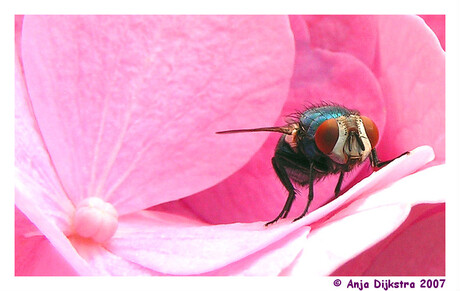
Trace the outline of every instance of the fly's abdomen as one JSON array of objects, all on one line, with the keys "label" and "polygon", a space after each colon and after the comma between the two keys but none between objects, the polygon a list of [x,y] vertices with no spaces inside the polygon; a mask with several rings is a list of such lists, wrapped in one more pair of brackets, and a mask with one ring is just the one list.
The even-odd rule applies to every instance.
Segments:
[{"label": "fly's abdomen", "polygon": [[315,143],[315,134],[319,126],[325,121],[329,119],[336,118],[346,115],[357,114],[357,112],[349,110],[343,107],[339,106],[323,105],[325,106],[321,106],[313,107],[308,109],[299,116],[299,124],[300,130],[299,135],[298,146],[309,159],[314,160],[320,157],[324,155],[318,148]]}]

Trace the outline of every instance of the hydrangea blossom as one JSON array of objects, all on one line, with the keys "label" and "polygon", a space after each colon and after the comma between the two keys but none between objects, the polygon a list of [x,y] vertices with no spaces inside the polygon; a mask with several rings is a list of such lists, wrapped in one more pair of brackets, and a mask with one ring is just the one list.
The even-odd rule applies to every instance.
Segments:
[{"label": "hydrangea blossom", "polygon": [[[348,260],[392,233],[406,219],[412,204],[442,202],[444,198],[417,185],[427,176],[442,177],[442,167],[433,167],[388,185],[424,167],[441,164],[444,158],[444,53],[436,37],[420,18],[413,16],[307,16],[303,17],[259,16],[27,16],[16,20],[16,274],[75,275],[258,275],[294,274],[313,268],[317,274],[329,274]],[[285,198],[282,187],[272,170],[269,161],[278,136],[266,134],[216,136],[213,132],[224,129],[282,124],[283,118],[305,104],[324,100],[345,104],[372,118],[382,130],[382,138],[377,148],[382,159],[391,158],[407,150],[413,152],[369,176],[371,170],[366,164],[348,175],[344,183],[348,191],[332,202],[334,178],[319,181],[310,214],[295,223],[288,218],[267,229],[262,225],[277,214]],[[359,244],[346,239],[339,245],[330,243],[347,230],[360,230]],[[293,205],[293,216],[303,207],[306,195],[301,195]],[[32,259],[38,256],[54,263],[45,264]],[[378,224],[384,218],[386,225]]]}]

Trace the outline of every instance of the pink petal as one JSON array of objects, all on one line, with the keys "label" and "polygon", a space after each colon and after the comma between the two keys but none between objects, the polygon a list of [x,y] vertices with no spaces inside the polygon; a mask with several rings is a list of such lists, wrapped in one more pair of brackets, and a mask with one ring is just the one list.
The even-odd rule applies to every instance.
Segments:
[{"label": "pink petal", "polygon": [[130,17],[74,16],[26,16],[23,28],[22,51],[28,87],[40,129],[64,187],[74,203],[88,196],[98,196],[113,204],[120,214],[126,213],[189,195],[215,184],[241,167],[266,139],[266,135],[216,136],[215,131],[244,126],[258,126],[275,121],[286,96],[292,71],[294,53],[291,31],[286,17],[276,16],[134,16]]},{"label": "pink petal", "polygon": [[[361,207],[369,208],[400,203],[411,205],[414,205],[422,203],[436,203],[445,202],[448,196],[456,195],[455,190],[450,187],[448,180],[449,178],[447,166],[443,165],[428,168],[417,172],[394,182],[391,186],[391,192],[387,191],[381,191],[374,189],[372,195],[368,195],[360,206]],[[352,211],[349,207],[346,211]],[[427,181],[438,181],[436,182],[425,182]],[[402,166],[394,166],[399,168]]]},{"label": "pink petal", "polygon": [[405,275],[410,276],[416,275],[421,276],[445,276],[445,208],[444,204],[421,204],[412,208],[410,215],[400,227],[385,239],[346,263],[332,273],[331,276],[380,276],[378,275],[389,276],[394,275],[401,276]]},{"label": "pink petal", "polygon": [[371,15],[336,15],[332,16],[322,15],[310,15],[302,17],[306,23],[311,36],[311,45],[317,48],[325,49],[334,52],[343,52],[352,55],[364,63],[367,67],[372,68],[375,58],[378,36],[377,21],[376,17]]},{"label": "pink petal", "polygon": [[[21,190],[17,195],[26,195],[22,198],[29,201],[26,203],[33,203],[40,205],[41,209],[47,216],[51,217],[61,230],[67,233],[70,232],[71,224],[71,217],[74,207],[67,197],[60,184],[60,182],[53,169],[52,163],[44,145],[38,128],[33,117],[33,113],[29,103],[27,101],[27,92],[22,75],[22,68],[16,58],[16,87],[15,110],[15,155],[16,177],[16,188]],[[19,208],[24,211],[20,205],[16,202]]]},{"label": "pink petal", "polygon": [[429,145],[434,149],[436,156],[436,163],[442,163],[445,158],[445,53],[439,45],[437,38],[418,16],[379,16],[379,69],[377,73],[385,98],[388,122],[385,128],[385,134],[382,138],[378,147],[380,158],[384,160],[412,148],[425,144]]},{"label": "pink petal", "polygon": [[248,256],[241,260],[214,271],[202,274],[206,276],[276,276],[280,274],[282,270],[289,266],[304,248],[305,241],[307,238],[308,229],[302,228],[286,236],[269,246],[253,254]]},{"label": "pink petal", "polygon": [[380,252],[364,275],[381,276],[445,276],[445,211],[439,211],[428,216],[418,222],[413,224],[393,240],[392,243]]},{"label": "pink petal", "polygon": [[[16,60],[16,83],[15,116],[15,135],[16,149],[15,153],[16,179],[15,184],[16,190],[15,203],[18,208],[48,239],[58,251],[79,274],[90,274],[87,264],[78,255],[64,234],[71,232],[71,216],[74,210],[73,206],[62,189],[45,148],[32,114],[30,107],[26,100],[26,91],[21,73],[21,67]],[[45,273],[53,271],[52,266],[50,270],[41,270]],[[50,248],[44,246],[45,250]]]},{"label": "pink petal", "polygon": [[440,44],[444,51],[446,50],[445,43],[445,15],[419,15],[432,30],[436,35],[440,43]]},{"label": "pink petal", "polygon": [[140,266],[112,253],[104,246],[94,242],[94,241],[77,237],[71,237],[70,239],[81,257],[86,261],[91,268],[93,275],[97,275],[102,276],[102,275],[125,276],[146,276],[161,275],[161,274]]},{"label": "pink petal", "polygon": [[15,208],[15,276],[73,276],[78,275],[69,263],[63,258],[52,244],[39,231],[21,211]]},{"label": "pink petal", "polygon": [[392,205],[379,208],[375,208],[370,211],[364,211],[339,219],[335,219],[331,222],[324,224],[318,229],[311,232],[301,255],[285,273],[294,276],[304,276],[308,273],[310,276],[321,275],[328,275],[339,266],[344,263],[350,258],[358,254],[363,250],[371,246],[395,230],[404,220],[410,212],[410,206],[402,204],[400,205]]},{"label": "pink petal", "polygon": [[[378,83],[368,68],[355,58],[342,53],[331,53],[323,50],[311,49],[303,42],[297,42],[296,68],[293,77],[290,95],[283,110],[284,116],[302,109],[310,102],[317,103],[324,101],[336,102],[361,111],[364,115],[369,116],[383,129],[385,122],[384,113],[381,109],[383,102]],[[272,220],[279,212],[284,204],[286,197],[286,192],[273,170],[271,160],[280,134],[272,134],[263,146],[243,168],[229,178],[213,187],[183,200],[188,209],[193,209],[203,219],[211,223],[222,223],[264,221]],[[333,191],[338,177],[333,176],[314,185],[316,194],[311,206],[312,211],[334,197]],[[306,204],[308,190],[304,188],[293,205],[291,216],[297,216],[302,212]],[[346,175],[343,188],[357,175],[360,171],[354,171]],[[296,39],[307,38],[302,33]],[[285,124],[281,118],[276,124]],[[302,27],[295,30],[302,32]],[[273,125],[267,122],[266,126]]]},{"label": "pink petal", "polygon": [[192,274],[200,274],[216,270],[245,258],[269,246],[297,229],[302,228],[303,231],[297,232],[297,236],[305,237],[310,228],[288,222],[279,224],[279,226],[266,228],[263,223],[216,225],[211,225],[195,222],[171,215],[145,211],[120,218],[118,231],[106,246],[107,250],[134,263],[162,273],[179,275]]}]

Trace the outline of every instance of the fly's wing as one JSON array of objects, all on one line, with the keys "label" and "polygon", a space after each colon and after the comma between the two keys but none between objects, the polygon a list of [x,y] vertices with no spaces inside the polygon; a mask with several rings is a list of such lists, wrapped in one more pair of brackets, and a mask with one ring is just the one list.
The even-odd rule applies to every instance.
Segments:
[{"label": "fly's wing", "polygon": [[254,132],[279,132],[284,134],[291,135],[296,131],[297,131],[299,127],[298,123],[292,123],[294,124],[289,124],[284,126],[276,127],[264,127],[260,128],[244,129],[240,129],[221,131],[215,133],[217,134],[229,134],[233,133]]}]

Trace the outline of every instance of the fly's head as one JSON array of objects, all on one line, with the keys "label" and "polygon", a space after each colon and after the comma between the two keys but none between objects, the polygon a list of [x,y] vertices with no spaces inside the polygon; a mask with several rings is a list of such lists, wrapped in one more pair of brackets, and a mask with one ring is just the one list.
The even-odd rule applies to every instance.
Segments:
[{"label": "fly's head", "polygon": [[315,143],[319,150],[330,158],[336,163],[348,165],[352,167],[364,161],[369,155],[378,142],[379,135],[377,127],[373,121],[367,117],[358,115],[348,115],[330,119],[323,122],[318,128],[315,134]]}]

